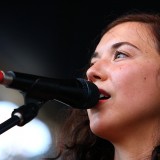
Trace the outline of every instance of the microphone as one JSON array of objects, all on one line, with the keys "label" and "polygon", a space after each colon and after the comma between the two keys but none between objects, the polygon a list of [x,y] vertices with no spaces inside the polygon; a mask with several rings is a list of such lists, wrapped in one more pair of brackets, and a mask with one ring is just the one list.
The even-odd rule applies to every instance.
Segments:
[{"label": "microphone", "polygon": [[98,87],[93,83],[84,79],[80,78],[70,79],[57,79],[53,78],[45,77],[29,74],[11,71],[6,72],[0,71],[0,84],[5,86],[8,88],[16,89],[21,91],[27,95],[28,97],[41,101],[56,100],[74,108],[83,109],[88,109],[93,107],[98,103],[100,95]]}]

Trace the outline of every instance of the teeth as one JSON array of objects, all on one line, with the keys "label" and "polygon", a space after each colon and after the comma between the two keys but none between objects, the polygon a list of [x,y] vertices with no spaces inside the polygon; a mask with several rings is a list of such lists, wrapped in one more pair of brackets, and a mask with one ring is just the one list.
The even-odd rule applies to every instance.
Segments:
[{"label": "teeth", "polygon": [[101,93],[99,99],[106,99],[110,98],[110,96],[106,96],[102,94]]},{"label": "teeth", "polygon": [[102,94],[101,93],[99,98],[101,98],[106,97]]}]

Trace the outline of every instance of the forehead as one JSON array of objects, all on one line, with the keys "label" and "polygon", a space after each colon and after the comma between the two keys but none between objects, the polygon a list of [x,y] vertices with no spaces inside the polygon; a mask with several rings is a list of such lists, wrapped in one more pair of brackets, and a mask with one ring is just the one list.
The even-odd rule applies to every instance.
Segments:
[{"label": "forehead", "polygon": [[155,47],[156,43],[155,38],[153,34],[149,25],[143,23],[137,22],[127,22],[120,24],[112,28],[107,32],[104,34],[100,42],[100,44],[107,43],[108,45],[115,42],[115,43],[123,41],[126,41],[132,43],[138,47],[141,47],[139,46],[144,45],[152,48]]}]

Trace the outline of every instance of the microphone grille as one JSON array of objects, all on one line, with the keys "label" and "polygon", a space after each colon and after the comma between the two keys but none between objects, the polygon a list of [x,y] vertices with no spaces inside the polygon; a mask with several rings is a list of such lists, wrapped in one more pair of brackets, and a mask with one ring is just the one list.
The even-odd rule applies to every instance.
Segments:
[{"label": "microphone grille", "polygon": [[86,99],[86,101],[82,107],[81,105],[81,109],[88,109],[93,107],[98,103],[100,94],[99,91],[98,87],[93,83],[84,79],[80,78],[77,78],[77,79],[82,85],[82,87],[85,92],[84,92]]}]

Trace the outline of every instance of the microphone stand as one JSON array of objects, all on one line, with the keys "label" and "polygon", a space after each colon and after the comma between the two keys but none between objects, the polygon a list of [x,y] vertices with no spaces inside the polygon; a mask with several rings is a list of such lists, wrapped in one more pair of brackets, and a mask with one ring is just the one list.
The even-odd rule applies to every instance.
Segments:
[{"label": "microphone stand", "polygon": [[1,134],[8,130],[16,125],[21,126],[23,126],[37,116],[39,110],[42,104],[43,103],[36,103],[30,102],[30,103],[23,105],[20,107],[16,109],[14,109],[11,115],[11,118],[10,118],[4,122],[0,124],[0,134]]}]

